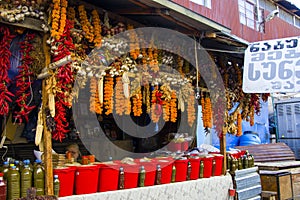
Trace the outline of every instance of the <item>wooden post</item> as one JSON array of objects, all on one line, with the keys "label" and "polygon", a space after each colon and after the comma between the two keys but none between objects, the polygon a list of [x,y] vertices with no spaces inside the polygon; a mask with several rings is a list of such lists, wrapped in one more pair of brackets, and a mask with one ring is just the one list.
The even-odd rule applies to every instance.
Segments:
[{"label": "wooden post", "polygon": [[[53,187],[53,174],[52,155],[52,138],[51,133],[48,129],[46,125],[46,115],[45,110],[48,106],[48,94],[46,90],[45,91],[46,82],[45,78],[42,82],[42,99],[43,119],[44,128],[43,132],[44,152],[44,157],[45,177],[45,194],[48,195],[52,195],[54,194]],[[48,35],[44,35],[43,42],[43,49],[45,56],[45,66],[47,66],[50,64],[50,60],[49,55],[50,49],[46,42],[49,36]]]},{"label": "wooden post", "polygon": [[222,136],[220,136],[220,151],[223,156],[224,156],[223,163],[223,169],[222,173],[225,175],[227,170],[227,166],[226,168],[227,163],[226,148],[226,134],[222,134]]}]

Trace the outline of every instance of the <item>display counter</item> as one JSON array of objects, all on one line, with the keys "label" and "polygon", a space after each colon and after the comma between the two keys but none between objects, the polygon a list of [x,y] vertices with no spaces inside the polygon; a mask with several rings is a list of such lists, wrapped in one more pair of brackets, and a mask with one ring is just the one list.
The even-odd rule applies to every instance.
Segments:
[{"label": "display counter", "polygon": [[184,199],[189,200],[209,199],[210,200],[215,199],[220,200],[224,199],[229,199],[229,189],[233,189],[233,185],[231,176],[229,174],[225,176],[219,176],[181,182],[152,186],[139,188],[119,190],[115,191],[103,192],[81,195],[76,195],[64,197],[59,198],[59,200],[94,200],[99,199],[128,200],[135,200],[139,199],[150,200],[158,199],[165,200],[163,199],[182,200]]}]

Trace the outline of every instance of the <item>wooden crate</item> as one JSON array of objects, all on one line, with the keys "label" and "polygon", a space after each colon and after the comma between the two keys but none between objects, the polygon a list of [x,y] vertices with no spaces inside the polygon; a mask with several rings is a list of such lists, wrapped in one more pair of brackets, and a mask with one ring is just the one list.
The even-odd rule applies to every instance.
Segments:
[{"label": "wooden crate", "polygon": [[274,171],[260,170],[260,175],[261,181],[262,191],[265,191],[276,192],[275,198],[278,200],[292,199],[293,198],[292,179],[291,173],[292,172],[279,170],[280,171]]},{"label": "wooden crate", "polygon": [[292,179],[293,191],[294,199],[298,199],[300,200],[300,168],[294,168],[296,169],[292,169],[291,172]]}]

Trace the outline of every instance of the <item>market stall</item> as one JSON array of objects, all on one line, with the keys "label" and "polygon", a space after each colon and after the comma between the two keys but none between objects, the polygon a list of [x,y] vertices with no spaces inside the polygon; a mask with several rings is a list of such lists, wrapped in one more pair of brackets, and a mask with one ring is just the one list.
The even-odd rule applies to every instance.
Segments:
[{"label": "market stall", "polygon": [[[61,171],[71,175],[60,180],[61,188],[78,178],[84,180],[91,175],[97,178],[96,190],[85,192],[83,194],[99,192],[97,186],[101,185],[100,176],[105,161],[113,162],[117,167],[111,167],[117,175],[114,180],[117,185],[113,192],[96,194],[94,195],[128,195],[138,191],[147,193],[163,190],[170,194],[179,188],[195,188],[204,184],[212,191],[216,184],[220,184],[222,189],[221,193],[227,196],[231,183],[226,172],[226,143],[224,139],[227,133],[240,136],[242,132],[241,123],[243,119],[253,123],[254,113],[259,113],[259,95],[242,93],[242,80],[241,59],[224,54],[206,51],[199,47],[200,34],[188,36],[178,32],[158,27],[146,27],[134,21],[121,18],[112,13],[84,2],[61,0],[7,3],[2,1],[0,25],[2,52],[1,63],[1,101],[3,106],[0,111],[5,127],[9,121],[13,126],[25,126],[22,136],[33,142],[43,154],[42,158],[45,169],[45,194],[54,195],[53,175],[66,176]],[[171,185],[171,180],[160,186],[161,176],[166,176],[162,172],[165,168],[157,169],[157,165],[145,172],[154,172],[156,182],[151,183],[150,187],[119,191],[121,173],[127,174],[126,167],[124,172],[120,169],[128,165],[123,158],[133,162],[136,181],[131,188],[138,187],[141,166],[146,167],[137,160],[145,158],[156,164],[155,160],[162,157],[171,162],[168,178],[175,176],[174,182],[182,182]],[[197,106],[202,105],[202,114],[203,124],[206,134],[215,133],[220,139],[221,152],[208,152],[201,149],[192,155],[189,150],[195,147]],[[53,143],[69,141],[75,138],[74,143],[81,143],[89,150],[76,161],[64,153],[53,153]],[[4,128],[3,135],[3,143],[6,137],[10,140],[15,139],[9,133],[12,129]],[[64,196],[78,195],[82,194],[71,187],[71,191]],[[227,112],[239,103],[232,113]],[[268,94],[260,96],[264,101]],[[131,180],[125,177],[125,185]],[[173,167],[177,168],[176,174],[172,171]],[[17,185],[22,185],[21,177]],[[177,177],[181,174],[181,167],[183,167],[181,178]],[[201,159],[204,164],[201,169]]]}]

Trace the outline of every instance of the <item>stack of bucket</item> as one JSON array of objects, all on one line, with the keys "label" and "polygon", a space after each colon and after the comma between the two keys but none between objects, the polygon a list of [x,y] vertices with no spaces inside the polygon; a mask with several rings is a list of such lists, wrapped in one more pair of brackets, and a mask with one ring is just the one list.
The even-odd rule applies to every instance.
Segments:
[{"label": "stack of bucket", "polygon": [[[192,155],[178,159],[174,159],[170,157],[164,157],[149,159],[150,160],[137,159],[132,163],[125,163],[118,161],[103,163],[95,163],[87,165],[72,166],[54,169],[54,174],[59,175],[60,185],[60,190],[59,197],[67,196],[100,192],[112,191],[122,189],[136,188],[139,184],[139,174],[142,165],[145,170],[144,186],[151,186],[156,184],[167,184],[172,182],[172,175],[175,175],[173,181],[174,182],[180,182],[190,180],[195,180],[199,178],[208,178],[212,176],[218,176],[222,175],[223,160],[223,156],[219,154],[209,154],[204,156],[196,155]],[[158,165],[161,171],[159,183],[157,181]],[[120,188],[121,175],[124,182],[122,188]],[[174,165],[176,170],[176,174],[174,174]],[[120,169],[122,169],[122,174],[121,174]],[[203,174],[201,175],[201,169]]]}]

